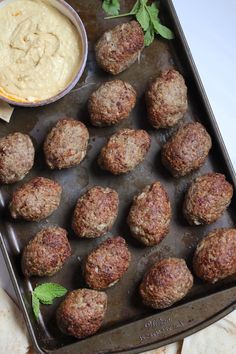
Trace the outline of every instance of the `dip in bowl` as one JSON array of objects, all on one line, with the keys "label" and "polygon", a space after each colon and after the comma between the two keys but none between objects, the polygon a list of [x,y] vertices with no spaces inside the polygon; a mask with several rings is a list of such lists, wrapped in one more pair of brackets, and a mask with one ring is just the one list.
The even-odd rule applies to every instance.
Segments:
[{"label": "dip in bowl", "polygon": [[70,5],[62,0],[0,0],[0,98],[14,105],[27,106],[38,106],[52,103],[67,94],[76,84],[80,78],[85,68],[87,57],[88,47],[86,31],[80,18]]}]

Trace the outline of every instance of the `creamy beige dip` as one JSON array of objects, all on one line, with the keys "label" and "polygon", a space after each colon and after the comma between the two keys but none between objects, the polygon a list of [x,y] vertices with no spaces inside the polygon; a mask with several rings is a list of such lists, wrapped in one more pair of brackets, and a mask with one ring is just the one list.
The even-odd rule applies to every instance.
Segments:
[{"label": "creamy beige dip", "polygon": [[79,33],[70,20],[46,1],[34,0],[17,0],[0,9],[0,91],[4,92],[8,96],[25,101],[40,101],[51,97],[57,94],[65,88],[73,79],[78,71],[81,61],[81,41]]}]

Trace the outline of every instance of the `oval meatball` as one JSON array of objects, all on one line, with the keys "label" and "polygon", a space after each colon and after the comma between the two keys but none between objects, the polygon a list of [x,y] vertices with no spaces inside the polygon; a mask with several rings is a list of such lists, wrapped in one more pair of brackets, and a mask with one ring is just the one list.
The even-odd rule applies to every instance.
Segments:
[{"label": "oval meatball", "polygon": [[118,74],[125,70],[133,64],[138,58],[140,54],[144,47],[144,34],[142,29],[138,22],[134,21],[130,21],[132,22],[123,23],[104,33],[97,43],[95,49],[96,58],[97,62],[102,69],[114,75]]},{"label": "oval meatball", "polygon": [[107,296],[104,292],[87,289],[80,289],[69,292],[64,301],[60,305],[57,310],[56,317],[58,326],[63,333],[73,336],[79,339],[87,337],[92,335],[98,331],[101,326],[106,313],[107,305]]},{"label": "oval meatball", "polygon": [[24,178],[33,166],[34,162],[35,150],[33,144],[29,135],[24,134],[17,132],[16,133],[10,134],[0,139],[0,183],[11,184],[21,180]]},{"label": "oval meatball", "polygon": [[93,92],[89,99],[88,106],[90,117],[91,123],[95,126],[99,126],[101,127],[116,124],[128,117],[131,111],[134,107],[136,102],[136,93],[133,87],[129,83],[119,80],[115,80],[103,83],[95,92]]},{"label": "oval meatball", "polygon": [[164,72],[161,75],[151,82],[147,91],[146,92],[146,100],[148,115],[150,122],[154,128],[166,128],[171,127],[177,123],[181,119],[182,119],[187,109],[187,88],[185,84],[184,79],[178,71],[172,69]]},{"label": "oval meatball", "polygon": [[151,139],[148,133],[144,130],[122,129],[116,133],[111,136],[106,144],[102,149],[99,156],[98,161],[101,168],[106,170],[116,175],[129,172],[139,165],[144,159],[150,147],[151,143]]},{"label": "oval meatball", "polygon": [[184,176],[192,171],[197,169],[201,167],[205,161],[211,148],[212,144],[211,138],[202,124],[197,122],[195,123],[188,123],[178,130],[162,148],[162,162],[167,169],[171,172],[174,177],[179,177]]},{"label": "oval meatball", "polygon": [[176,258],[168,258],[160,261],[154,264],[151,269],[147,272],[140,286],[140,293],[144,304],[155,309],[163,309],[169,307],[180,300],[185,297],[193,285],[193,277],[186,264],[185,260]]},{"label": "oval meatball", "polygon": [[193,260],[193,268],[196,275],[203,280],[210,283],[214,283],[231,275],[236,274],[236,229],[224,228],[220,228],[222,229],[217,229],[209,233],[198,245],[195,252]]},{"label": "oval meatball", "polygon": [[47,165],[52,169],[60,169],[73,167],[78,165],[84,158],[86,154],[88,143],[89,137],[89,133],[85,125],[81,122],[76,120],[70,119],[62,119],[55,125],[47,136],[44,143],[44,152],[46,160]]},{"label": "oval meatball", "polygon": [[107,288],[112,286],[117,283],[127,270],[131,259],[131,255],[126,244],[125,240],[121,237],[116,237],[112,238],[109,238],[102,243],[94,250],[90,253],[86,259],[84,267],[84,273],[86,282],[89,287],[98,290]]},{"label": "oval meatball", "polygon": [[231,201],[233,194],[233,188],[231,184],[227,182],[224,175],[219,173],[210,173],[197,178],[191,185],[186,194],[183,208],[184,214],[190,225],[196,225],[209,224],[215,222],[224,212],[229,205]]},{"label": "oval meatball", "polygon": [[114,223],[117,216],[118,211],[119,199],[117,192],[115,190],[108,188],[104,188],[99,186],[95,186],[87,191],[85,194],[78,199],[73,216],[72,223],[72,227],[77,236],[81,237],[90,238],[100,237],[111,229]]},{"label": "oval meatball", "polygon": [[36,177],[23,185],[14,192],[9,206],[11,214],[14,219],[22,218],[28,221],[39,221],[49,216],[58,208],[60,201],[62,189],[60,185],[56,182],[52,180],[46,178],[40,177]]},{"label": "oval meatball", "polygon": [[38,232],[34,238],[28,243],[24,249],[22,256],[22,271],[26,277],[35,276],[52,276],[61,269],[64,264],[71,254],[71,248],[67,236],[67,231],[57,226],[46,228]]},{"label": "oval meatball", "polygon": [[132,235],[146,246],[153,246],[159,244],[168,233],[171,216],[171,207],[168,195],[165,189],[160,182],[156,182],[146,187],[139,195],[134,198],[128,217],[127,221],[131,231]]}]

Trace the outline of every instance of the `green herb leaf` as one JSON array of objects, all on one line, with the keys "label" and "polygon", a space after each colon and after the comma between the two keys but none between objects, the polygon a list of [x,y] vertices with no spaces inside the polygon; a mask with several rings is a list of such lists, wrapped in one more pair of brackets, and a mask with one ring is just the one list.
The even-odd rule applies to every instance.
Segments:
[{"label": "green herb leaf", "polygon": [[174,38],[174,35],[172,31],[167,27],[161,24],[160,22],[156,21],[154,22],[153,23],[154,27],[157,34],[159,34],[164,38],[170,40]]},{"label": "green herb leaf", "polygon": [[46,283],[38,286],[34,289],[34,293],[35,295],[40,301],[41,302],[45,304],[52,304],[53,300],[58,297],[64,296],[68,290],[58,284],[52,283]]},{"label": "green herb leaf", "polygon": [[140,24],[144,31],[147,31],[148,27],[149,29],[150,18],[145,6],[142,2],[141,5],[137,13],[136,14],[136,18],[137,20]]},{"label": "green herb leaf", "polygon": [[[141,26],[144,32],[144,36],[145,46],[149,46],[154,40],[155,33],[160,35],[164,38],[169,40],[174,38],[174,34],[170,29],[163,25],[162,25],[158,16],[159,16],[158,1],[153,1],[151,5],[148,5],[148,0],[137,0],[134,5],[131,11],[127,13],[119,14],[119,10],[115,15],[106,17],[106,19],[111,19],[121,17],[131,16],[135,16],[137,20]],[[112,1],[117,7],[117,2],[119,5],[119,0],[103,0],[103,6],[109,6],[110,8]],[[109,12],[104,8],[107,13]]]},{"label": "green herb leaf", "polygon": [[48,305],[52,304],[54,299],[58,297],[64,296],[67,292],[67,289],[58,284],[54,283],[45,283],[36,287],[32,293],[32,306],[35,317],[38,321],[40,309],[40,303]]},{"label": "green herb leaf", "polygon": [[158,18],[159,13],[159,9],[157,7],[155,2],[154,2],[150,5],[152,6],[146,6],[146,8],[150,17],[151,21],[156,21]]},{"label": "green herb leaf", "polygon": [[103,0],[103,2],[102,7],[105,12],[109,15],[118,15],[120,10],[120,4],[119,0]]},{"label": "green herb leaf", "polygon": [[145,46],[148,46],[153,42],[154,38],[154,31],[153,26],[149,26],[149,27],[145,34],[144,38],[144,42]]},{"label": "green herb leaf", "polygon": [[40,304],[39,300],[34,293],[33,291],[32,293],[32,304],[33,312],[35,316],[35,317],[38,321],[40,309]]}]

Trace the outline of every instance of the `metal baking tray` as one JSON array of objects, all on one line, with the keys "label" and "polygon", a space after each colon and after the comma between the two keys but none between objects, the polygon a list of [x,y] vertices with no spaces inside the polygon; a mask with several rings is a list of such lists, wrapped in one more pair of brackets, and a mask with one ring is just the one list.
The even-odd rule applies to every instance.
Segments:
[{"label": "metal baking tray", "polygon": [[[143,51],[140,60],[129,69],[118,76],[134,85],[138,93],[138,102],[129,119],[121,123],[119,127],[101,128],[94,128],[89,125],[87,107],[86,103],[90,93],[102,82],[112,78],[97,67],[94,56],[94,43],[105,30],[128,19],[112,20],[104,20],[104,14],[99,3],[95,6],[93,0],[79,1],[72,0],[68,2],[79,12],[87,30],[89,42],[89,55],[86,70],[78,85],[65,97],[55,103],[39,108],[16,108],[10,124],[0,123],[0,137],[17,130],[28,134],[33,138],[37,152],[35,166],[28,176],[20,184],[9,186],[1,186],[0,199],[0,216],[1,246],[10,275],[34,345],[38,353],[71,354],[124,353],[136,353],[158,347],[187,336],[219,319],[234,309],[236,298],[236,280],[232,278],[213,285],[208,285],[195,278],[194,287],[185,299],[166,310],[156,311],[142,305],[137,289],[141,279],[147,268],[157,260],[164,257],[173,256],[185,258],[190,268],[193,252],[198,241],[211,230],[218,227],[235,227],[235,219],[236,201],[234,196],[231,205],[220,220],[210,226],[189,227],[182,215],[181,208],[184,194],[191,181],[197,176],[210,171],[222,172],[232,184],[236,186],[235,174],[187,44],[171,0],[163,0],[160,4],[163,21],[175,31],[175,39],[171,41],[156,39],[152,45]],[[114,227],[108,235],[121,235],[127,239],[132,256],[132,263],[126,275],[118,284],[107,290],[108,298],[108,309],[103,326],[97,334],[81,341],[65,336],[57,329],[55,318],[55,311],[61,299],[57,300],[53,306],[41,306],[42,315],[37,323],[32,315],[30,290],[38,284],[49,281],[58,282],[70,290],[85,286],[81,273],[81,261],[102,239],[82,240],[75,237],[70,227],[72,213],[77,199],[87,188],[95,184],[112,187],[117,190],[121,199],[119,215]],[[160,148],[176,127],[169,130],[153,130],[147,121],[144,100],[144,93],[148,80],[162,70],[172,66],[176,67],[184,75],[188,88],[188,109],[184,121],[200,121],[205,125],[213,140],[213,147],[205,165],[198,171],[180,179],[173,179],[160,162]],[[145,248],[132,238],[125,221],[133,196],[153,180],[160,180],[168,190],[173,210],[173,216],[169,234],[157,247]],[[40,228],[56,223],[68,230],[73,253],[69,261],[61,271],[51,278],[34,278],[29,281],[24,279],[20,267],[20,255],[24,246]],[[42,151],[42,145],[45,135],[58,119],[64,116],[77,118],[88,125],[90,133],[90,142],[87,156],[79,167],[60,171],[50,171],[46,168]],[[15,222],[10,218],[7,206],[12,192],[15,188],[33,177],[38,175],[53,178],[63,186],[63,195],[60,207],[50,218],[39,223],[34,223],[19,221]],[[145,128],[153,137],[151,148],[144,162],[131,173],[121,176],[113,176],[101,170],[96,161],[98,153],[108,137],[120,128],[126,127]],[[122,1],[122,10],[128,10],[132,5],[133,1]]]}]

